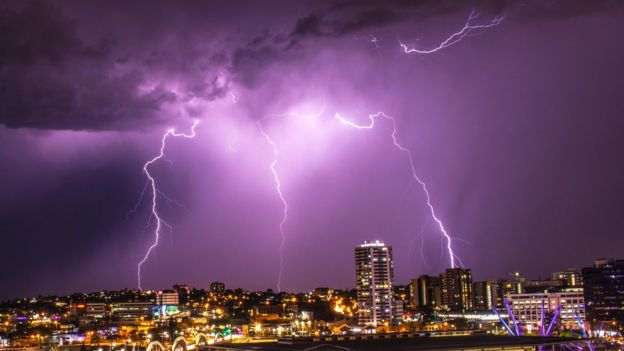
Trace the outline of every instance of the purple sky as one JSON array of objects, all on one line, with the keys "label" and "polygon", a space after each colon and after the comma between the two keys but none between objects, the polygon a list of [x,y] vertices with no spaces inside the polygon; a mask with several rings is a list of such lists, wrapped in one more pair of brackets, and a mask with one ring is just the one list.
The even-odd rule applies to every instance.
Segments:
[{"label": "purple sky", "polygon": [[[556,270],[591,265],[596,257],[622,257],[624,244],[624,66],[624,7],[617,1],[512,2],[493,0],[476,2],[403,1],[277,2],[142,1],[126,3],[70,1],[4,1],[0,6],[0,180],[0,298],[136,286],[136,266],[153,240],[149,195],[132,211],[146,182],[142,164],[158,154],[161,137],[169,127],[187,133],[195,118],[200,119],[195,139],[169,139],[165,158],[150,169],[162,191],[181,205],[159,198],[160,215],[174,227],[171,235],[165,230],[143,269],[143,288],[164,288],[178,282],[203,287],[218,279],[228,286],[255,289],[276,288],[282,207],[270,169],[274,151],[257,129],[259,119],[275,142],[280,155],[276,166],[289,207],[284,254],[283,290],[303,291],[319,286],[354,287],[353,247],[365,239],[381,239],[394,247],[395,275],[399,284],[424,273],[437,274],[449,265],[444,241],[429,215],[422,189],[412,180],[406,155],[392,147],[392,123],[381,119],[373,130],[355,130],[337,122],[335,112],[364,125],[369,114],[382,111],[396,119],[398,140],[413,153],[417,174],[427,183],[436,212],[454,238],[454,250],[477,279],[501,278],[514,269],[529,277],[545,276]],[[473,8],[481,14],[475,23],[486,23],[499,14],[506,17],[499,26],[476,32],[455,45],[430,55],[404,54],[398,41],[429,49],[462,27]],[[292,116],[322,112],[311,120]]]}]

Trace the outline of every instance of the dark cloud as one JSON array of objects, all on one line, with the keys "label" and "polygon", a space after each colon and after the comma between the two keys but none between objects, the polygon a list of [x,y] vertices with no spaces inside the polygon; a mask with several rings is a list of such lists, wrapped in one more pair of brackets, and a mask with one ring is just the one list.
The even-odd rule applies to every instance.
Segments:
[{"label": "dark cloud", "polygon": [[11,64],[31,65],[38,62],[59,63],[77,55],[83,56],[85,52],[84,44],[75,36],[75,26],[73,22],[63,17],[60,8],[49,2],[38,1],[28,4],[21,12],[10,9],[0,9],[0,42],[2,46],[0,53],[0,64],[4,65]]},{"label": "dark cloud", "polygon": [[[60,7],[51,2],[35,1],[20,10],[3,9],[0,18],[0,79],[3,83],[0,87],[0,123],[11,128],[59,129],[76,130],[111,130],[144,129],[163,120],[162,106],[197,97],[208,100],[212,100],[223,97],[227,91],[227,82],[222,82],[209,73],[202,75],[198,65],[209,65],[203,57],[203,52],[190,54],[188,50],[172,55],[160,48],[153,48],[146,53],[133,50],[134,43],[125,43],[121,32],[103,35],[93,43],[88,43],[78,36],[75,22],[67,18]],[[173,91],[164,84],[173,73],[177,76],[182,76],[182,91]]]},{"label": "dark cloud", "polygon": [[[166,111],[168,106],[177,106],[176,111],[191,111],[184,103],[196,99],[211,101],[226,97],[232,80],[249,89],[259,89],[267,77],[267,71],[279,62],[304,55],[309,41],[338,38],[404,24],[410,24],[456,12],[467,12],[471,7],[483,13],[483,17],[507,12],[519,17],[555,16],[566,17],[621,7],[622,1],[512,2],[500,0],[480,1],[458,4],[452,1],[345,1],[315,4],[296,19],[279,22],[278,29],[267,26],[259,36],[257,31],[239,32],[239,41],[214,32],[229,18],[243,20],[245,16],[235,7],[224,4],[209,5],[199,2],[174,3],[165,1],[154,4],[128,5],[118,8],[105,3],[93,3],[91,16],[103,17],[98,11],[111,18],[95,28],[77,20],[81,11],[70,11],[77,4],[36,1],[0,10],[0,124],[13,128],[89,130],[129,130],[146,129],[172,118]],[[140,17],[135,22],[118,15],[123,11]],[[233,27],[229,34],[239,30]]]},{"label": "dark cloud", "polygon": [[292,41],[307,37],[338,37],[368,30],[373,30],[392,25],[398,25],[407,22],[415,23],[451,13],[466,12],[474,10],[485,16],[495,16],[503,14],[514,14],[521,18],[550,17],[568,18],[608,10],[621,10],[624,2],[620,0],[608,0],[586,1],[579,0],[565,1],[529,1],[519,2],[504,0],[473,0],[459,3],[455,1],[433,1],[423,0],[417,1],[398,0],[394,1],[342,1],[336,2],[326,8],[300,18],[291,33]]}]

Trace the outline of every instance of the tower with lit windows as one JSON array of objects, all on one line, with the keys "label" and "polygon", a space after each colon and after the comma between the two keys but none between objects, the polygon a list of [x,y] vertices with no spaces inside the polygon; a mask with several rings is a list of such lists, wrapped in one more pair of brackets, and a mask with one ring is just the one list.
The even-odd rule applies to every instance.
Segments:
[{"label": "tower with lit windows", "polygon": [[375,326],[393,322],[393,269],[392,248],[379,241],[367,241],[355,248],[356,278],[358,309],[358,324],[363,326],[368,325],[373,325]]}]

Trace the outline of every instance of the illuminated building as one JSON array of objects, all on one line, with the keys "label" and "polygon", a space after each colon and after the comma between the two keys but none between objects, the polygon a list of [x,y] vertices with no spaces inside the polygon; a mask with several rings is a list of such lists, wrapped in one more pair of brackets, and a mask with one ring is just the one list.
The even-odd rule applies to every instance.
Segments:
[{"label": "illuminated building", "polygon": [[393,323],[396,324],[400,324],[404,319],[403,320],[404,310],[404,301],[400,299],[393,299],[393,310],[392,314],[393,316]]},{"label": "illuminated building", "polygon": [[114,303],[110,305],[111,315],[116,319],[129,322],[137,322],[144,318],[150,317],[152,313],[154,305],[152,302],[123,302],[119,303]]},{"label": "illuminated building", "polygon": [[585,320],[585,301],[582,289],[577,288],[575,289],[568,289],[558,292],[529,293],[519,294],[510,294],[506,296],[510,301],[515,316],[518,322],[523,322],[528,325],[539,326],[541,317],[542,301],[546,312],[554,313],[561,304],[561,310],[559,316],[564,324],[571,324],[573,325],[577,323],[575,313],[578,313],[581,319]]},{"label": "illuminated building", "polygon": [[392,248],[379,241],[370,242],[366,241],[355,249],[356,277],[358,309],[358,323],[361,325],[380,325],[393,322],[393,269]]},{"label": "illuminated building", "polygon": [[107,307],[105,303],[101,303],[95,302],[97,303],[74,303],[70,305],[70,314],[76,316],[81,317],[102,318],[106,316],[107,312]]},{"label": "illuminated building", "polygon": [[584,295],[587,302],[587,310],[588,320],[595,322],[609,322],[613,321],[624,322],[624,260],[600,259],[595,261],[594,267],[587,267],[582,269]]},{"label": "illuminated building", "polygon": [[489,311],[493,306],[497,306],[497,301],[499,300],[498,293],[498,285],[496,281],[489,280],[491,281],[487,281],[475,282],[473,285],[473,289],[474,301],[473,303],[474,309],[482,311]]},{"label": "illuminated building", "polygon": [[554,280],[558,280],[563,287],[582,287],[583,285],[582,275],[580,271],[576,269],[569,269],[566,271],[553,273],[552,278]]},{"label": "illuminated building", "polygon": [[471,310],[473,307],[472,282],[472,274],[470,269],[458,268],[450,268],[440,275],[441,291],[441,305],[446,309],[450,311],[460,311]]},{"label": "illuminated building", "polygon": [[516,293],[516,294],[523,293],[539,293],[544,292],[548,290],[559,289],[563,288],[564,286],[561,280],[556,279],[552,279],[544,280],[541,279],[537,280],[527,280],[523,282],[522,288],[522,292],[516,291],[510,291],[505,294]]},{"label": "illuminated building", "polygon": [[411,304],[414,308],[418,308],[426,306],[430,306],[434,308],[439,308],[441,305],[441,293],[440,278],[426,275],[422,275],[417,279],[412,279],[409,284],[410,292],[410,300]]},{"label": "illuminated building", "polygon": [[159,305],[178,305],[179,303],[179,296],[178,292],[170,290],[164,290],[166,291],[161,291],[157,292],[156,297],[156,304]]}]

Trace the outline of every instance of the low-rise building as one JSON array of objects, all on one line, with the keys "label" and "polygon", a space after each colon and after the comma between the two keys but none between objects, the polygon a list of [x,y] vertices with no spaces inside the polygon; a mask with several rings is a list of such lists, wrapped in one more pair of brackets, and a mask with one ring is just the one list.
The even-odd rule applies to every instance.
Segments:
[{"label": "low-rise building", "polygon": [[510,294],[506,297],[510,300],[513,312],[517,321],[525,324],[529,330],[540,325],[542,313],[542,304],[546,315],[553,315],[561,304],[561,308],[559,318],[565,325],[570,325],[577,324],[576,312],[583,321],[585,318],[585,302],[582,289],[566,289],[566,291],[516,294]]}]

